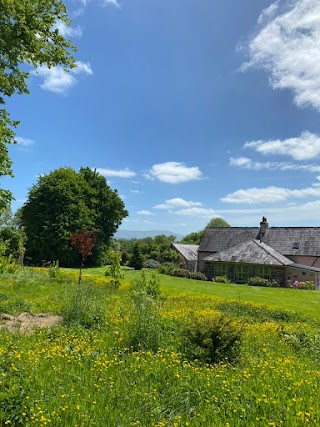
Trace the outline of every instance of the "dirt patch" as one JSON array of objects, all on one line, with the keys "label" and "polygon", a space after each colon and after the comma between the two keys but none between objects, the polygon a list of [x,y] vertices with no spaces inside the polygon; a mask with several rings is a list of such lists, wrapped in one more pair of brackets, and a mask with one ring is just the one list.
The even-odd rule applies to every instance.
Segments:
[{"label": "dirt patch", "polygon": [[8,314],[0,314],[0,329],[4,328],[14,333],[18,333],[30,334],[34,328],[50,327],[58,324],[62,321],[62,317],[54,315],[46,314],[42,314],[32,315],[29,313],[22,313],[17,316],[13,316]]}]

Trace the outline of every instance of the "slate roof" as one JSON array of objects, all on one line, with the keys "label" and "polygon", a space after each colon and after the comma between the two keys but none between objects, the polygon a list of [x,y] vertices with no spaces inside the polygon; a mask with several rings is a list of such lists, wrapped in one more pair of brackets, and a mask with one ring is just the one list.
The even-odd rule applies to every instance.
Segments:
[{"label": "slate roof", "polygon": [[184,258],[189,261],[197,261],[199,245],[184,244],[180,244],[172,243],[172,246],[176,248],[177,252],[178,250]]},{"label": "slate roof", "polygon": [[289,259],[271,247],[257,240],[249,240],[249,241],[242,243],[220,252],[208,256],[203,259],[205,261],[213,261],[243,263],[249,264],[268,265],[283,266],[292,265],[293,261]]},{"label": "slate roof", "polygon": [[[315,256],[320,256],[320,227],[269,227],[262,239],[262,241],[280,253],[288,256],[292,255]],[[260,227],[214,227],[206,230],[199,247],[199,252],[219,252],[253,239],[259,239]]]}]

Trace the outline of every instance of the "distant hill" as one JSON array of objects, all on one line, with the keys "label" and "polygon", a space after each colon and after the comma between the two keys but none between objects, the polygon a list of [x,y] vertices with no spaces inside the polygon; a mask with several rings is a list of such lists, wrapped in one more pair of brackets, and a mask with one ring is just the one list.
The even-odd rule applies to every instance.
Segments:
[{"label": "distant hill", "polygon": [[168,236],[172,235],[176,236],[176,241],[180,241],[183,237],[183,235],[175,233],[170,231],[158,230],[150,230],[146,231],[132,230],[120,230],[115,233],[114,238],[117,239],[141,239],[147,237],[154,237],[158,235],[164,235]]}]

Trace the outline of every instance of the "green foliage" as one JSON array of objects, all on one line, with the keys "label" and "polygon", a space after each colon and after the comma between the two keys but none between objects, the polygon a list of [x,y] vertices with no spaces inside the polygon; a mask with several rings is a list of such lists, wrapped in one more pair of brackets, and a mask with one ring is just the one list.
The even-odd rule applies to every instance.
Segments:
[{"label": "green foliage", "polygon": [[191,271],[187,269],[179,268],[177,268],[176,264],[167,262],[163,264],[158,268],[158,272],[162,274],[178,277],[191,279],[198,280],[206,281],[207,279],[205,275],[203,273]]},{"label": "green foliage", "polygon": [[190,272],[190,278],[194,280],[208,281],[207,280],[207,279],[206,275],[200,272],[192,272],[194,271]]},{"label": "green foliage", "polygon": [[23,262],[24,254],[25,250],[24,245],[25,236],[23,228],[20,226],[19,221],[17,215],[13,216],[11,210],[8,208],[0,213],[0,254],[8,257],[9,255],[16,259],[21,265]]},{"label": "green foliage", "polygon": [[163,332],[162,322],[160,312],[160,307],[158,298],[160,294],[159,283],[154,276],[148,282],[143,271],[141,276],[132,283],[131,295],[132,311],[130,317],[130,322],[128,331],[127,344],[132,351],[137,351],[141,350],[146,351],[157,351],[161,343]]},{"label": "green foliage", "polygon": [[159,258],[163,251],[169,248],[171,244],[176,238],[172,236],[159,235],[154,237],[148,237],[140,239],[122,239],[114,241],[113,245],[117,244],[119,245],[115,250],[113,247],[113,250],[121,251],[122,255],[122,265],[126,265],[130,259],[133,253],[134,247],[138,245],[141,253],[145,259],[153,259],[155,260]]},{"label": "green foliage", "polygon": [[68,326],[80,326],[89,329],[103,325],[105,322],[105,313],[99,290],[90,284],[85,284],[73,290],[73,294],[70,302],[67,303],[63,310],[63,316],[64,324]]},{"label": "green foliage", "polygon": [[172,263],[164,263],[158,268],[158,272],[161,274],[169,275],[173,275],[174,270],[176,270],[176,265]]},{"label": "green foliage", "polygon": [[0,257],[0,274],[7,273],[14,273],[18,270],[22,268],[20,264],[18,264],[14,258],[10,255],[7,257],[4,256]]},{"label": "green foliage", "polygon": [[[24,65],[28,64],[35,68],[43,66],[53,67],[61,64],[65,70],[76,65],[71,52],[75,50],[70,41],[66,40],[55,26],[58,21],[63,21],[66,25],[70,25],[65,6],[61,0],[1,0],[0,6],[0,104],[5,105],[6,98],[18,94],[29,94],[27,82],[30,73]],[[18,122],[11,119],[5,108],[0,108],[0,149],[1,153],[0,166],[0,176],[12,175],[11,162],[8,151],[7,145],[15,142],[13,128],[17,126]],[[7,190],[0,189],[0,211],[5,207],[11,199],[11,193]]]},{"label": "green foliage", "polygon": [[59,263],[59,261],[54,261],[50,263],[48,273],[49,273],[49,277],[56,278],[58,278],[61,274]]},{"label": "green foliage", "polygon": [[130,259],[129,266],[134,268],[136,270],[140,270],[143,268],[143,264],[144,260],[140,248],[138,244],[135,244],[133,248],[132,254]]},{"label": "green foliage", "polygon": [[184,351],[187,357],[193,360],[196,359],[207,363],[234,362],[238,360],[240,354],[241,334],[240,326],[226,316],[212,312],[211,314],[202,315],[196,314],[191,314],[188,318],[186,323],[182,325],[182,332],[185,336]]},{"label": "green foliage", "polygon": [[315,290],[315,283],[312,281],[300,281],[302,282],[296,281],[294,281],[290,283],[290,288],[295,289],[313,290]]},{"label": "green foliage", "polygon": [[206,226],[204,229],[197,232],[193,232],[183,237],[183,238],[180,242],[180,243],[185,244],[192,244],[199,245],[206,229],[213,227],[231,227],[229,226],[231,225],[221,218],[216,217],[218,218],[213,218]]},{"label": "green foliage", "polygon": [[206,226],[205,229],[211,228],[214,227],[230,227],[230,224],[223,219],[218,217],[216,218],[214,218],[211,220],[209,222]]},{"label": "green foliage", "polygon": [[191,272],[189,270],[180,268],[175,268],[177,269],[174,269],[171,275],[177,277],[179,277],[190,278],[190,274]]},{"label": "green foliage", "polygon": [[68,237],[73,233],[84,228],[97,231],[97,239],[91,256],[88,260],[89,264],[98,265],[106,256],[106,248],[111,237],[127,214],[122,201],[116,191],[111,190],[104,177],[89,168],[82,168],[77,172],[70,168],[61,168],[39,178],[37,183],[30,189],[27,202],[21,209],[21,219],[26,235],[26,254],[33,263],[40,264],[42,260],[59,259],[61,266],[75,266],[79,264],[79,255],[74,252]]},{"label": "green foliage", "polygon": [[199,245],[201,241],[202,235],[203,237],[204,231],[202,230],[198,232],[193,232],[183,237],[183,238],[180,242],[180,243],[185,244],[192,244]]},{"label": "green foliage", "polygon": [[279,282],[273,279],[262,278],[257,276],[256,277],[252,277],[248,279],[248,283],[246,283],[250,286],[272,287],[280,287]]},{"label": "green foliage", "polygon": [[147,259],[144,263],[144,267],[147,268],[153,268],[151,269],[159,268],[161,265],[161,263],[156,260],[152,259]]},{"label": "green foliage", "polygon": [[215,276],[213,280],[214,282],[221,283],[230,283],[230,280],[226,277],[228,276],[222,275],[224,276]]},{"label": "green foliage", "polygon": [[177,265],[181,265],[183,262],[183,260],[181,256],[177,251],[171,249],[167,249],[161,253],[161,258],[162,262],[166,262],[173,263]]},{"label": "green foliage", "polygon": [[119,287],[120,283],[120,279],[124,279],[124,274],[122,273],[121,266],[121,262],[122,256],[121,252],[113,251],[109,253],[109,260],[110,264],[107,268],[106,273],[105,271],[105,276],[114,278],[113,279],[113,285],[117,288]]}]

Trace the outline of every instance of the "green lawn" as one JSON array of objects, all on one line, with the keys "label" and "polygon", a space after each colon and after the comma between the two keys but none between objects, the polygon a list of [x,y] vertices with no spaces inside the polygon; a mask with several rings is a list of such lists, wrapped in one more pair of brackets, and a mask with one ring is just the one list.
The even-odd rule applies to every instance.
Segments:
[{"label": "green lawn", "polygon": [[[320,320],[320,291],[311,291],[281,288],[272,288],[254,287],[245,285],[231,284],[223,284],[211,282],[206,282],[158,274],[155,270],[143,269],[148,277],[155,273],[159,279],[162,290],[171,294],[188,293],[206,296],[221,297],[225,299],[233,299],[239,301],[245,301],[262,304],[270,307],[289,310],[311,318],[315,320]],[[141,272],[126,268],[124,268],[125,280],[131,281],[140,276]],[[105,271],[105,267],[100,268],[92,268],[84,270],[84,274],[88,274],[97,277],[102,277]]]}]

